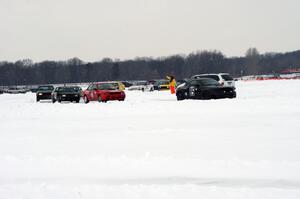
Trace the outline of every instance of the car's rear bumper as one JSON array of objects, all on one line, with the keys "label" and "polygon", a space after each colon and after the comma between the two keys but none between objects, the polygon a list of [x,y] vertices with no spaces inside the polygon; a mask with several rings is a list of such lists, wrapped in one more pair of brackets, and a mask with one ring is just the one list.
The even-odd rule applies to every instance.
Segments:
[{"label": "car's rear bumper", "polygon": [[123,100],[121,101],[125,100],[126,95],[125,97],[125,95],[115,94],[111,94],[106,97],[106,101],[113,100]]},{"label": "car's rear bumper", "polygon": [[233,81],[228,81],[223,83],[225,84],[222,86],[227,87],[235,87],[235,82]]}]

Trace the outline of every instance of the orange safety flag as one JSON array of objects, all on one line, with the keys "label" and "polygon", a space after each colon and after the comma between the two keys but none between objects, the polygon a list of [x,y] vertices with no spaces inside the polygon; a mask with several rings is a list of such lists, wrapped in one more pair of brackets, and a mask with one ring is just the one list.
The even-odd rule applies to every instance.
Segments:
[{"label": "orange safety flag", "polygon": [[174,78],[173,78],[170,83],[170,88],[171,94],[175,94],[175,92],[176,82]]},{"label": "orange safety flag", "polygon": [[170,88],[171,94],[175,94],[175,86],[170,86]]}]

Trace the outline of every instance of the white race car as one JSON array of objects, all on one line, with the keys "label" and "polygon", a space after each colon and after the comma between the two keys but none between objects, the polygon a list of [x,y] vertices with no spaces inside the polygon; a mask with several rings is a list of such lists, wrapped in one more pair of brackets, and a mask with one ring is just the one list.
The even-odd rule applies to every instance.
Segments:
[{"label": "white race car", "polygon": [[146,81],[136,81],[138,82],[134,82],[133,85],[128,88],[128,90],[140,90],[144,92],[145,91],[154,91],[154,88],[152,84]]}]

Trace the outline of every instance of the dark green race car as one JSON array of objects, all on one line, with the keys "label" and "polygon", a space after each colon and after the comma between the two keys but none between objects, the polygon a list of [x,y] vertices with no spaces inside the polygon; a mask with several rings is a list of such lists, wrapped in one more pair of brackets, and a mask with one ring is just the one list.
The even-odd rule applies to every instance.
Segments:
[{"label": "dark green race car", "polygon": [[59,102],[63,101],[67,101],[79,103],[82,94],[82,90],[80,87],[76,86],[62,86],[64,87],[59,87],[55,88],[55,89],[52,93],[51,99],[52,97],[52,101],[54,104],[57,100]]},{"label": "dark green race car", "polygon": [[51,94],[54,89],[54,87],[52,86],[45,85],[47,86],[39,86],[36,93],[36,100],[37,102],[41,100],[50,100],[51,98]]}]

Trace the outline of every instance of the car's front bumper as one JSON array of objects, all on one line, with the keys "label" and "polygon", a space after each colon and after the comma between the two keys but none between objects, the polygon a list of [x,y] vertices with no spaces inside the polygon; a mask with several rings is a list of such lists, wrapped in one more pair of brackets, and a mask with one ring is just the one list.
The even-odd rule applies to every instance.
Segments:
[{"label": "car's front bumper", "polygon": [[62,95],[62,97],[61,95],[59,99],[62,101],[79,101],[80,99],[80,95]]},{"label": "car's front bumper", "polygon": [[36,95],[38,99],[43,100],[52,99],[51,94],[52,93],[37,93],[37,95]]}]

